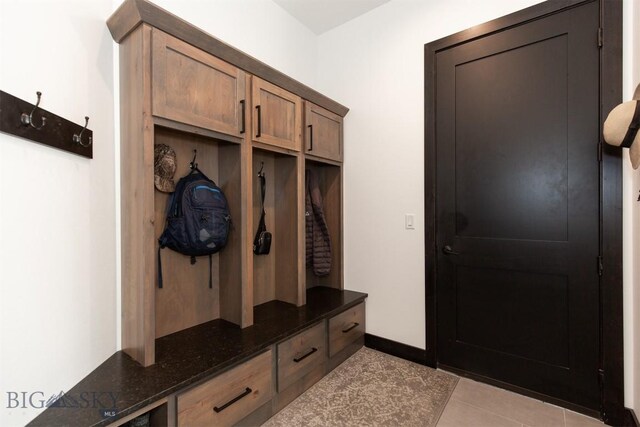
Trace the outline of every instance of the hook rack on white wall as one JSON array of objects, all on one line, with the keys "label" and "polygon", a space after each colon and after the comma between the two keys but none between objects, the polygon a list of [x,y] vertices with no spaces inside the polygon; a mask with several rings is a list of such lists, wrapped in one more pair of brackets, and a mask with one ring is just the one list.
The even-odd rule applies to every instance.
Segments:
[{"label": "hook rack on white wall", "polygon": [[93,157],[92,152],[93,132],[87,128],[90,117],[86,116],[84,126],[80,125],[40,108],[42,93],[38,91],[36,104],[31,104],[4,91],[0,91],[0,131],[89,158]]}]

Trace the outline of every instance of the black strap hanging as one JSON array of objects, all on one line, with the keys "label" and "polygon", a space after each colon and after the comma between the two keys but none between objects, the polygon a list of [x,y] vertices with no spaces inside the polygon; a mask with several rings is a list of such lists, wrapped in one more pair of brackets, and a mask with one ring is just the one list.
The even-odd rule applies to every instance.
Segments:
[{"label": "black strap hanging", "polygon": [[260,170],[258,173],[261,189],[261,205],[262,209],[258,227],[256,234],[254,238],[253,247],[254,254],[259,255],[267,255],[270,251],[271,240],[272,236],[271,233],[267,231],[266,227],[265,218],[266,213],[264,207],[266,191],[266,179],[263,172],[264,164],[262,161]]}]

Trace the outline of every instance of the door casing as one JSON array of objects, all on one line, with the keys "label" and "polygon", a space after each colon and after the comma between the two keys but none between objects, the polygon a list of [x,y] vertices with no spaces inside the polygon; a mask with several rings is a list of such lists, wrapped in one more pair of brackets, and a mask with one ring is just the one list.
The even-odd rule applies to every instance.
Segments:
[{"label": "door casing", "polygon": [[[600,135],[605,117],[622,99],[622,0],[550,0],[440,39],[425,45],[425,183],[425,272],[426,344],[427,366],[438,367],[437,351],[436,248],[436,162],[435,113],[436,53],[454,46],[583,4],[595,1],[599,2],[601,35],[594,34],[594,44],[602,40],[600,51]],[[600,414],[594,414],[580,407],[526,390],[483,377],[477,379],[593,415],[599,415],[609,425],[628,425],[631,416],[624,406],[623,347],[622,268],[622,167],[620,149],[604,144],[601,137],[600,188],[600,250],[602,265],[600,280],[600,369],[601,405]]]}]

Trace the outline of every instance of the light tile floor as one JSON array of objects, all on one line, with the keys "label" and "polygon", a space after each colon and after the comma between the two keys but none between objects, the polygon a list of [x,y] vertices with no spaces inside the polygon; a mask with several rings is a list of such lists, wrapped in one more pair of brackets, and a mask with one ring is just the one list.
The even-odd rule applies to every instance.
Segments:
[{"label": "light tile floor", "polygon": [[439,427],[459,427],[463,426],[476,427],[587,427],[603,426],[604,424],[598,420],[534,399],[481,383],[461,377],[451,396],[437,425]]}]

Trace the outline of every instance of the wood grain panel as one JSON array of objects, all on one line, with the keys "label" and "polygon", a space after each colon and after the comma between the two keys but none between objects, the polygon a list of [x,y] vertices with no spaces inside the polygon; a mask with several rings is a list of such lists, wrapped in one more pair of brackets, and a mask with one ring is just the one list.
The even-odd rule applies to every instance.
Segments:
[{"label": "wood grain panel", "polygon": [[243,208],[242,195],[243,190],[241,160],[241,147],[234,144],[221,144],[219,148],[219,160],[218,167],[220,172],[218,184],[222,189],[227,198],[232,219],[231,228],[227,245],[219,254],[220,282],[220,315],[223,319],[242,326],[247,326],[243,317],[243,293],[246,277],[243,273],[246,267],[242,256],[243,250],[243,239],[246,228],[246,214]]},{"label": "wood grain panel", "polygon": [[324,211],[329,231],[331,242],[332,255],[331,270],[328,276],[319,277],[313,274],[312,268],[306,267],[306,287],[309,288],[315,286],[325,286],[339,289],[343,289],[343,229],[342,216],[343,212],[342,197],[342,166],[333,165],[307,159],[305,168],[314,170],[318,177],[320,190],[322,194]]},{"label": "wood grain panel", "polygon": [[[229,426],[239,421],[253,411],[269,401],[272,395],[272,351],[270,350],[178,396],[178,426]],[[246,389],[251,389],[248,394],[227,407],[218,412],[213,409],[219,409],[238,396],[244,393]]]},{"label": "wood grain panel", "polygon": [[252,139],[256,141],[298,151],[300,150],[302,117],[302,101],[300,97],[254,76],[252,80],[252,100],[253,128]]},{"label": "wood grain panel", "polygon": [[313,102],[343,117],[348,113],[348,108],[262,62],[227,44],[154,4],[145,0],[126,0],[107,21],[108,27],[115,41],[121,43],[124,38],[140,24],[145,23],[166,32],[235,66]]},{"label": "wood grain panel", "polygon": [[241,136],[242,122],[241,101],[246,101],[245,84],[245,73],[237,68],[161,31],[153,29],[153,113],[159,116],[236,136]]},{"label": "wood grain panel", "polygon": [[[253,182],[252,178],[254,173],[253,166],[253,150],[251,140],[250,132],[245,131],[244,138],[241,148],[241,181],[242,185],[241,196],[242,242],[241,246],[242,266],[242,298],[241,327],[247,327],[253,325],[254,285],[253,243],[254,231],[254,219],[252,207],[253,201],[253,194],[252,189]],[[251,87],[251,75],[245,75],[245,87]],[[246,105],[251,106],[251,92],[247,91],[248,97]]]},{"label": "wood grain panel", "polygon": [[325,362],[312,368],[312,370],[287,388],[279,392],[273,403],[275,413],[285,408],[290,403],[325,376]]},{"label": "wood grain panel", "polygon": [[298,224],[300,220],[298,214],[298,170],[297,166],[300,161],[300,156],[277,156],[276,160],[275,173],[275,204],[276,208],[275,217],[275,229],[277,237],[272,243],[275,247],[275,267],[276,299],[293,304],[299,305],[299,286],[298,263],[301,255],[298,251]]},{"label": "wood grain panel", "polygon": [[277,346],[278,364],[277,370],[278,374],[278,379],[277,386],[279,391],[284,390],[318,366],[321,366],[326,359],[326,349],[325,344],[326,340],[325,327],[325,322],[322,322],[302,332],[287,340]]},{"label": "wood grain panel", "polygon": [[333,356],[358,339],[364,337],[365,329],[365,304],[361,303],[335,316],[329,320],[329,356]]},{"label": "wood grain panel", "polygon": [[150,75],[151,28],[145,25],[140,27],[124,40],[120,49],[121,145],[121,194],[122,242],[122,349],[145,367],[155,363],[155,329],[153,285],[155,281],[154,240],[154,200],[152,191],[141,191],[141,188],[153,188],[153,148],[154,144],[153,125],[151,118]]},{"label": "wood grain panel", "polygon": [[[163,288],[159,289],[156,284],[156,338],[220,317],[220,258],[225,255],[229,260],[233,249],[234,233],[232,229],[229,238],[232,247],[225,247],[220,253],[213,255],[213,266],[211,273],[213,280],[213,289],[208,288],[210,274],[208,257],[198,257],[196,263],[191,265],[189,257],[167,249],[161,250],[163,281]],[[227,192],[221,182],[229,183],[229,178],[220,173],[219,165],[228,162],[233,163],[233,156],[228,160],[220,161],[218,144],[213,140],[157,127],[156,134],[156,144],[167,144],[176,151],[177,169],[174,178],[175,182],[190,172],[189,164],[193,156],[193,150],[198,149],[197,162],[201,171],[223,188],[230,204],[237,199],[233,191]],[[158,238],[165,228],[166,210],[170,194],[154,190],[155,199],[155,234]],[[238,155],[235,162],[239,161]],[[231,156],[225,156],[226,160]]]},{"label": "wood grain panel", "polygon": [[310,155],[342,162],[342,138],[343,134],[342,127],[343,121],[342,117],[316,105],[308,101],[305,101],[305,127],[304,131],[305,137],[304,151],[306,155]]},{"label": "wood grain panel", "polygon": [[261,212],[261,195],[260,184],[257,174],[263,162],[266,181],[265,218],[267,230],[272,233],[272,241],[270,253],[266,255],[253,255],[254,280],[254,305],[258,305],[275,299],[299,305],[298,221],[298,178],[297,171],[299,157],[284,155],[268,151],[253,149],[253,210],[253,237],[258,226]]}]

